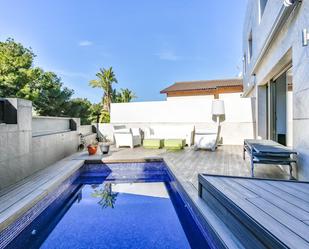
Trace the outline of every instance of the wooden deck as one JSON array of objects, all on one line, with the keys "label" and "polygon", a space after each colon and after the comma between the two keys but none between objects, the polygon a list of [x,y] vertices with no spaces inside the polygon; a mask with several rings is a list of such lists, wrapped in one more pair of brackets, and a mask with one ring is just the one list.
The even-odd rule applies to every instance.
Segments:
[{"label": "wooden deck", "polygon": [[[199,176],[201,182],[200,191],[200,195],[206,201],[210,201],[214,197],[227,210],[239,219],[239,224],[243,225],[255,235],[259,242],[255,242],[255,246],[260,242],[260,247],[283,248],[309,248],[309,183],[278,180],[271,180],[247,178],[206,175]],[[228,219],[225,213],[226,221],[231,223],[232,221]]]},{"label": "wooden deck", "polygon": [[[141,147],[137,147],[133,149],[125,148],[118,148],[112,147],[109,155],[98,155],[90,156],[85,152],[76,155],[75,158],[79,160],[97,160],[105,162],[132,162],[143,161],[149,159],[163,159],[173,171],[177,177],[192,184],[197,190],[198,182],[198,174],[202,173],[235,176],[250,176],[250,163],[249,159],[243,160],[242,156],[243,146],[239,145],[224,145],[226,146],[221,146],[214,152],[202,150],[194,151],[194,149],[186,147],[184,150],[176,151],[167,151],[164,149],[145,149]],[[257,165],[255,171],[256,177],[265,178],[289,179],[289,174],[276,165]]]},{"label": "wooden deck", "polygon": [[49,193],[53,191],[58,185],[71,175],[79,168],[83,165],[84,161],[78,160],[73,161],[65,159],[58,162],[43,170],[39,171],[31,176],[8,188],[4,189],[0,191],[0,231],[4,229],[22,214],[26,212],[30,208]]}]

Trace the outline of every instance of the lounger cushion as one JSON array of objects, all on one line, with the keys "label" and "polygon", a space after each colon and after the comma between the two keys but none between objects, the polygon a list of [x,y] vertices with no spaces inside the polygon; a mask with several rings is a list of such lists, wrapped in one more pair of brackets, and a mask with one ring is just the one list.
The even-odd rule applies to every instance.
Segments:
[{"label": "lounger cushion", "polygon": [[167,150],[168,149],[174,150],[183,149],[186,143],[186,140],[184,139],[165,139],[164,142],[164,146]]},{"label": "lounger cushion", "polygon": [[143,147],[145,148],[152,149],[158,149],[162,148],[164,143],[162,142],[165,140],[161,139],[144,139],[143,143]]}]

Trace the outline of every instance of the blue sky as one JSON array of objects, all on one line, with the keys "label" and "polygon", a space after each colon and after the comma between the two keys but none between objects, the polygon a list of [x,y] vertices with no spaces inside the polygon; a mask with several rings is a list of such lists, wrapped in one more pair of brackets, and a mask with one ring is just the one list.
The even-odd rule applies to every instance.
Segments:
[{"label": "blue sky", "polygon": [[89,80],[94,79],[99,68],[113,66],[118,80],[117,88],[131,88],[138,97],[137,101],[165,99],[159,91],[176,81],[212,79],[234,77],[238,75],[242,67],[242,28],[247,0],[239,0],[235,1],[227,0],[218,1],[202,0],[93,0],[89,1],[81,0],[51,0],[47,1],[31,0],[1,0],[0,29],[0,41],[10,37],[32,49],[36,54],[35,65],[40,66],[44,69],[56,72],[62,79],[65,85],[75,90],[75,97],[85,97],[94,102],[100,101],[102,94],[101,90],[91,88],[88,84]]}]

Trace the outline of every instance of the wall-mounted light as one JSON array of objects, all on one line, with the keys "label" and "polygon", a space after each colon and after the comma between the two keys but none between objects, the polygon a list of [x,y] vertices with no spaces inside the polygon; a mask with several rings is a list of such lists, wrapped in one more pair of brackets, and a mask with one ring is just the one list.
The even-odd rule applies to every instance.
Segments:
[{"label": "wall-mounted light", "polygon": [[303,46],[307,46],[309,41],[309,33],[307,29],[303,29],[302,32],[302,40]]}]

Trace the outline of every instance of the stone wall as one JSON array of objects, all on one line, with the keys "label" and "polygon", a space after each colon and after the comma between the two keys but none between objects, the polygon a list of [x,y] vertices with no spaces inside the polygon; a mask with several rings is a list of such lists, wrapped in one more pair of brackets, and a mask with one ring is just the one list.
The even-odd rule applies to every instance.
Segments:
[{"label": "stone wall", "polygon": [[5,99],[8,104],[16,111],[17,120],[16,124],[12,124],[0,123],[0,190],[15,183],[32,174],[37,171],[42,169],[77,151],[78,146],[80,142],[80,133],[86,132],[88,144],[95,138],[95,134],[90,132],[91,126],[84,127],[80,125],[80,120],[77,118],[39,117],[32,117],[32,102],[20,99]]}]

